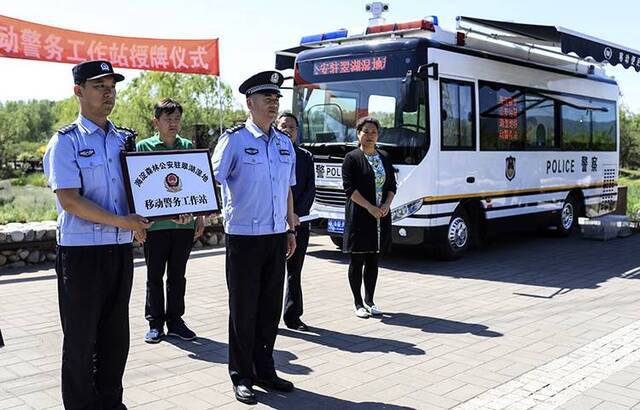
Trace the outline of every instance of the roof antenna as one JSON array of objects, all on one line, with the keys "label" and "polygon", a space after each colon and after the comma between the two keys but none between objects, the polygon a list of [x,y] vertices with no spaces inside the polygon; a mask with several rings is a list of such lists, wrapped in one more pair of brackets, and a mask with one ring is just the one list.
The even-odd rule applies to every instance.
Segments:
[{"label": "roof antenna", "polygon": [[373,17],[369,17],[368,26],[372,26],[384,24],[386,20],[382,15],[383,12],[388,12],[389,8],[389,4],[377,1],[368,4],[365,6],[365,10],[371,13]]}]

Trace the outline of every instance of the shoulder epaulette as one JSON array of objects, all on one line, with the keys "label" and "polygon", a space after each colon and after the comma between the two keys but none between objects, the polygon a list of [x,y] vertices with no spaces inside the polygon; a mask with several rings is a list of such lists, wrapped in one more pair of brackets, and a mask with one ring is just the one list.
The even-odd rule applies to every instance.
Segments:
[{"label": "shoulder epaulette", "polygon": [[226,130],[227,135],[228,134],[232,134],[244,128],[246,124],[242,123],[234,126]]},{"label": "shoulder epaulette", "polygon": [[63,135],[68,133],[72,131],[77,128],[77,124],[75,123],[71,123],[73,124],[66,125],[57,130],[57,133]]},{"label": "shoulder epaulette", "polygon": [[136,130],[131,128],[123,127],[114,125],[115,128],[119,131],[125,134],[133,136],[134,138],[137,137],[138,134]]},{"label": "shoulder epaulette", "polygon": [[287,137],[285,138],[289,139],[289,136],[284,132],[280,130],[275,127],[273,127],[274,130],[276,134],[280,134],[282,136]]}]

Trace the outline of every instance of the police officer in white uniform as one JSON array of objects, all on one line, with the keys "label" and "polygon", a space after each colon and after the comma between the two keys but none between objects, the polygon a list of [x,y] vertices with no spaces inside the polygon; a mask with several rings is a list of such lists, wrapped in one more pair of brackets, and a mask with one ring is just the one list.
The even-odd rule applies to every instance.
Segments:
[{"label": "police officer in white uniform", "polygon": [[131,244],[133,231],[138,231],[142,237],[149,224],[146,219],[129,211],[119,156],[126,146],[134,146],[135,135],[129,130],[114,126],[107,118],[115,105],[116,83],[123,80],[123,76],[114,72],[109,61],[87,61],[73,67],[74,93],[80,103],[80,114],[75,122],[59,130],[50,140],[44,158],[44,168],[50,188],[55,192],[58,215],[56,272],[58,277],[58,297],[63,334],[62,371],[62,395],[65,409],[124,409],[122,380],[129,349],[129,320],[128,307],[132,283],[133,265]]},{"label": "police officer in white uniform", "polygon": [[272,355],[281,312],[286,259],[295,252],[295,218],[291,188],[295,183],[295,152],[289,137],[271,126],[278,113],[282,75],[274,71],[265,71],[252,76],[240,86],[239,91],[246,95],[250,116],[246,123],[225,132],[220,138],[212,158],[214,176],[222,187],[223,214],[226,237],[226,271],[229,296],[229,370],[237,400],[251,405],[258,402],[252,389],[253,384],[280,391],[293,391],[293,383],[277,377]]}]

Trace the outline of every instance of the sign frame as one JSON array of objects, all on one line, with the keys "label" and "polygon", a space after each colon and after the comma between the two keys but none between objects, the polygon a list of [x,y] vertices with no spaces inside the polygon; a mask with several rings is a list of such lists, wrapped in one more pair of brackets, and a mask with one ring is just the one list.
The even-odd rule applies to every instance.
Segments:
[{"label": "sign frame", "polygon": [[[123,176],[125,180],[125,188],[130,211],[132,213],[136,213],[152,221],[176,219],[179,215],[186,213],[190,213],[195,216],[209,215],[221,212],[221,205],[219,192],[216,186],[208,149],[190,149],[188,150],[143,151],[128,152],[122,151],[120,157]],[[199,154],[206,157],[212,191],[215,201],[215,209],[208,209],[196,212],[188,212],[170,213],[152,216],[145,216],[140,210],[136,210],[134,198],[134,192],[132,189],[133,181],[129,171],[129,165],[127,161],[128,158],[134,158],[143,156],[154,157],[169,157],[171,161],[175,161],[176,157],[185,154]]]}]

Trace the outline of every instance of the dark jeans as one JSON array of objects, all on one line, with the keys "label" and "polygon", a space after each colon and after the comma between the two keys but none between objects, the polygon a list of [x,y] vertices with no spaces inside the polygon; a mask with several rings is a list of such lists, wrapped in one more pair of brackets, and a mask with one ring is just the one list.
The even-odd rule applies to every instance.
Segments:
[{"label": "dark jeans", "polygon": [[303,297],[301,285],[301,273],[309,240],[309,226],[297,226],[296,245],[296,249],[294,254],[287,261],[287,292],[285,297],[285,301],[283,318],[285,323],[294,325],[299,321],[303,313]]},{"label": "dark jeans", "polygon": [[273,358],[273,351],[282,309],[282,301],[285,271],[286,251],[287,247],[286,234],[279,234],[254,236],[242,235],[226,235],[226,273],[229,296],[229,373],[233,383],[237,384],[244,379],[253,380],[257,377],[265,380],[276,376]]},{"label": "dark jeans", "polygon": [[[186,265],[193,245],[194,229],[168,229],[167,230],[149,231],[144,245],[145,259],[147,267],[145,318],[149,321],[150,328],[163,329],[165,322],[168,327],[181,322],[185,311],[185,303],[186,281],[185,277]],[[163,278],[166,270],[167,275],[166,288],[167,298],[166,309],[165,311],[164,286]]]},{"label": "dark jeans", "polygon": [[352,253],[348,273],[350,286],[354,299],[354,305],[358,308],[363,307],[363,302],[361,292],[362,281],[364,277],[365,298],[364,301],[370,306],[374,304],[373,300],[378,274],[378,253]]},{"label": "dark jeans", "polygon": [[133,273],[132,244],[120,245],[82,246],[75,247],[59,246],[57,250],[56,269],[58,280],[58,292],[61,321],[64,336],[62,356],[62,395],[65,409],[126,409],[122,402],[122,381],[129,349],[129,303]]}]

